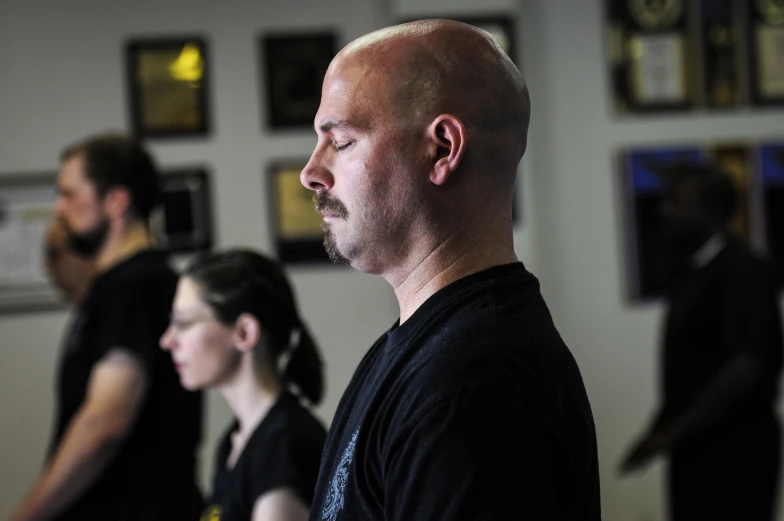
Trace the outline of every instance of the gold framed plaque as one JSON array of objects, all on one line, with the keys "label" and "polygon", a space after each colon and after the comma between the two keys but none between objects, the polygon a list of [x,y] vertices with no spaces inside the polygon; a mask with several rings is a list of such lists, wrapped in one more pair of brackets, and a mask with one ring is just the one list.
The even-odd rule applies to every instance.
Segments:
[{"label": "gold framed plaque", "polygon": [[741,58],[741,28],[734,0],[700,0],[700,43],[702,55],[703,75],[703,93],[705,105],[712,108],[731,108],[739,106],[745,99],[744,87],[741,82],[744,67]]},{"label": "gold framed plaque", "polygon": [[690,72],[688,27],[687,20],[689,12],[684,0],[608,0],[609,31],[608,50],[616,109],[620,112],[646,112],[680,110],[689,109],[693,104],[693,78]]},{"label": "gold framed plaque", "polygon": [[269,168],[272,220],[277,256],[284,263],[331,263],[323,246],[324,236],[322,229],[322,217],[315,209],[313,198],[315,193],[301,185],[300,174],[308,160],[294,160],[275,163]]},{"label": "gold framed plaque", "polygon": [[208,105],[208,76],[209,64],[206,54],[206,42],[199,37],[186,37],[174,39],[133,39],[126,44],[127,69],[130,98],[130,119],[134,135],[141,137],[176,137],[206,135],[210,128]]},{"label": "gold framed plaque", "polygon": [[784,26],[760,25],[755,32],[755,39],[758,63],[756,79],[757,91],[760,97],[767,100],[771,100],[784,97],[784,51]]},{"label": "gold framed plaque", "polygon": [[687,84],[685,72],[685,52],[683,38],[677,35],[669,34],[656,34],[645,36],[634,36],[629,39],[629,77],[633,96],[636,104],[650,106],[676,104],[682,103],[687,97]]},{"label": "gold framed plaque", "polygon": [[784,41],[784,0],[755,0],[749,3],[748,45],[750,52],[751,73],[750,77],[752,102],[759,105],[784,104]]}]

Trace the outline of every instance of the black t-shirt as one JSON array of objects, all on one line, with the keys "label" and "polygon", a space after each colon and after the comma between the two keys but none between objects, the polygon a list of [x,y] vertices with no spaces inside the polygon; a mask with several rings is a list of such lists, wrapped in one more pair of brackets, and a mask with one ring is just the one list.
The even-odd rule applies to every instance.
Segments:
[{"label": "black t-shirt", "polygon": [[[770,267],[738,239],[730,238],[722,251],[706,266],[686,272],[672,291],[665,327],[662,373],[664,398],[664,408],[659,421],[662,427],[669,424],[682,414],[697,396],[732,357],[742,353],[750,353],[760,360],[764,369],[753,390],[724,417],[722,422],[725,427],[738,425],[772,415],[782,363],[782,327],[776,287]],[[727,429],[712,429],[713,436],[720,434]]]},{"label": "black t-shirt", "polygon": [[453,283],[433,295],[402,325],[391,329],[375,343],[361,363],[342,398],[329,433],[310,519],[319,521],[352,520],[499,520],[518,519],[555,520],[600,520],[600,504],[596,438],[591,409],[577,365],[556,330],[539,290],[538,281],[519,262],[478,272]]},{"label": "black t-shirt", "polygon": [[91,504],[116,504],[159,505],[179,500],[182,510],[184,497],[194,498],[195,486],[196,448],[201,438],[202,418],[201,394],[183,390],[170,356],[159,347],[159,340],[167,326],[178,277],[168,266],[162,253],[147,251],[137,254],[105,272],[96,278],[73,319],[60,361],[55,432],[49,456],[54,454],[71,420],[84,402],[92,370],[110,350],[120,348],[138,358],[147,374],[148,391],[135,423],[117,454],[93,486],[62,518],[76,517],[75,512],[88,512]]},{"label": "black t-shirt", "polygon": [[216,456],[212,498],[202,517],[202,521],[250,521],[256,500],[269,491],[282,488],[290,488],[307,507],[311,505],[327,431],[316,418],[300,404],[298,398],[288,392],[284,392],[272,407],[251,436],[233,467],[228,469],[226,465],[232,448],[231,437],[238,427],[236,422],[225,434],[218,448]]}]

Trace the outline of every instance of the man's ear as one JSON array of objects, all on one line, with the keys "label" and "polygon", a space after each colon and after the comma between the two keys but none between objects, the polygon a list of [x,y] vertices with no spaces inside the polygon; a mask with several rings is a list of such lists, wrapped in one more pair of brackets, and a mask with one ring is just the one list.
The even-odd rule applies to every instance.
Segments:
[{"label": "man's ear", "polygon": [[239,316],[235,322],[233,336],[233,342],[237,349],[242,352],[250,351],[259,343],[261,335],[261,326],[256,317],[249,313],[244,313]]},{"label": "man's ear", "polygon": [[427,128],[426,133],[429,143],[429,149],[433,163],[430,175],[430,181],[434,184],[440,186],[446,184],[452,173],[457,170],[464,156],[467,144],[467,131],[465,126],[459,118],[450,114],[441,114]]},{"label": "man's ear", "polygon": [[111,219],[127,215],[131,206],[131,199],[130,190],[124,186],[116,186],[107,191],[103,199],[103,203],[105,211]]}]

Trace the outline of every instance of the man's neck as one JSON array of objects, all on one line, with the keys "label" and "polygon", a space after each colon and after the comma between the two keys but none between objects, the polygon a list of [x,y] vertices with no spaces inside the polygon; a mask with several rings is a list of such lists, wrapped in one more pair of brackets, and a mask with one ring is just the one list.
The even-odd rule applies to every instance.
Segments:
[{"label": "man's neck", "polygon": [[510,235],[508,242],[492,237],[481,239],[471,239],[465,234],[454,234],[439,243],[426,255],[415,262],[413,267],[401,276],[385,276],[393,287],[400,306],[400,325],[409,319],[424,302],[441,289],[452,283],[469,275],[497,266],[518,262]]},{"label": "man's neck", "polygon": [[140,252],[150,249],[151,245],[151,241],[149,233],[146,227],[142,223],[136,222],[117,224],[116,227],[110,230],[107,240],[96,259],[96,272],[104,272],[127,259]]}]

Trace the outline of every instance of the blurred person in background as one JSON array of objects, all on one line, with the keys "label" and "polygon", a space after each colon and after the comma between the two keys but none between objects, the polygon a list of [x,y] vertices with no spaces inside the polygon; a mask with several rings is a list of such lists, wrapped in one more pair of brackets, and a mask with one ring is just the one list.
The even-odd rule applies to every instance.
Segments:
[{"label": "blurred person in background", "polygon": [[782,361],[782,327],[776,287],[770,266],[730,230],[738,205],[738,191],[729,175],[711,164],[681,163],[666,169],[662,176],[667,187],[664,209],[675,267],[663,338],[662,404],[651,425],[631,448],[621,463],[622,473],[636,470],[660,455],[668,459],[669,516],[673,521],[716,520],[772,521],[780,467],[780,444],[776,405]]},{"label": "blurred person in background", "polygon": [[58,374],[55,430],[45,470],[11,517],[13,521],[84,520],[197,520],[202,502],[196,484],[196,451],[201,435],[201,395],[183,390],[171,359],[158,348],[158,339],[166,328],[178,276],[170,269],[163,254],[152,250],[147,221],[159,197],[159,175],[150,155],[135,141],[121,136],[96,136],[64,150],[58,180],[57,216],[67,229],[69,247],[77,254],[94,259],[94,277],[77,310],[63,347]]},{"label": "blurred person in background", "polygon": [[211,253],[196,261],[180,278],[173,306],[171,323],[161,341],[161,347],[171,353],[183,386],[189,389],[219,388],[236,418],[219,444],[216,454],[212,497],[202,518],[206,521],[306,521],[312,500],[326,433],[320,422],[301,403],[294,390],[311,404],[319,404],[323,393],[323,366],[316,345],[299,314],[292,289],[281,267],[275,262],[253,251],[233,250],[222,253]]},{"label": "blurred person in background", "polygon": [[46,273],[52,283],[65,301],[70,304],[79,304],[82,300],[90,285],[94,270],[94,263],[92,259],[75,254],[68,246],[68,235],[64,224],[58,219],[52,219],[47,229],[44,247]]}]

